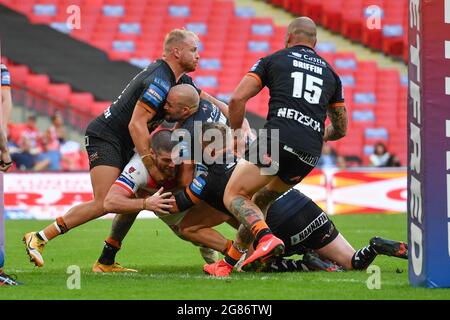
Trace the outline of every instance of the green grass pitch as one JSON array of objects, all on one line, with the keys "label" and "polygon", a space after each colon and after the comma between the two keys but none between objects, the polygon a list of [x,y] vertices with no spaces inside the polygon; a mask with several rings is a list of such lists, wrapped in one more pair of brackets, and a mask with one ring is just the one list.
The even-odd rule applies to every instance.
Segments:
[{"label": "green grass pitch", "polygon": [[[157,219],[137,220],[125,241],[117,260],[122,264],[139,270],[138,274],[95,274],[90,271],[102,248],[102,241],[107,236],[111,224],[111,220],[101,220],[90,222],[54,240],[44,250],[45,267],[37,268],[28,261],[21,239],[24,233],[33,230],[41,230],[49,221],[6,221],[6,271],[17,276],[26,285],[17,287],[0,287],[0,299],[140,299],[175,300],[182,299],[207,300],[211,299],[228,300],[253,299],[293,300],[316,299],[450,299],[450,289],[431,289],[413,288],[409,286],[407,272],[407,261],[386,257],[377,257],[374,264],[381,268],[381,288],[369,290],[366,282],[371,274],[364,272],[352,272],[330,273],[324,272],[304,273],[267,274],[233,273],[229,279],[215,279],[203,274],[202,269],[203,261],[198,252],[198,248],[174,236],[169,228]],[[356,248],[366,245],[371,237],[377,235],[388,238],[406,240],[406,215],[357,215],[333,217],[334,222],[350,243]],[[68,289],[67,284],[68,277],[67,268],[72,265],[79,265],[81,272],[80,289]],[[234,234],[232,229],[227,226],[222,226],[218,229],[231,238]]]}]

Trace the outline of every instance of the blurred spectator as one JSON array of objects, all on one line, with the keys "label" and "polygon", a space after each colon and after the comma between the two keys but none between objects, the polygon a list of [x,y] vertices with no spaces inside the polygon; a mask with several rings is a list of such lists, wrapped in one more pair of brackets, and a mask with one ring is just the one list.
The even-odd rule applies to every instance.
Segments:
[{"label": "blurred spectator", "polygon": [[396,156],[391,154],[388,152],[386,147],[382,142],[378,142],[375,146],[374,149],[374,153],[370,156],[369,160],[371,165],[377,167],[395,167],[400,166],[400,162]]},{"label": "blurred spectator", "polygon": [[322,153],[317,165],[317,167],[322,169],[327,168],[335,168],[337,164],[337,155],[335,151],[331,148],[331,146],[326,143],[324,143],[322,147]]},{"label": "blurred spectator", "polygon": [[34,168],[35,164],[35,158],[33,154],[32,153],[32,149],[30,140],[28,137],[24,136],[21,140],[17,150],[13,150],[16,151],[10,155],[15,165],[18,170],[31,170]]},{"label": "blurred spectator", "polygon": [[61,146],[60,150],[62,158],[62,169],[67,171],[81,170],[80,164],[81,160],[80,149],[80,145],[78,142],[72,141],[68,141],[64,142]]},{"label": "blurred spectator", "polygon": [[58,140],[59,144],[63,144],[65,142],[66,138],[66,131],[64,127],[64,121],[60,113],[58,111],[55,115],[51,117],[51,120],[52,124],[48,129],[49,132],[50,130],[50,134],[53,142],[54,139]]},{"label": "blurred spectator", "polygon": [[[51,118],[52,122],[52,126],[48,130],[49,137],[55,146],[58,141],[58,148],[61,162],[60,169],[67,171],[80,170],[80,145],[78,142],[67,140],[66,133],[64,126],[64,121],[60,113],[57,113]],[[51,149],[55,150],[54,146]]]},{"label": "blurred spectator", "polygon": [[45,135],[42,141],[42,150],[36,157],[36,161],[40,166],[34,169],[38,171],[45,170],[54,171],[61,170],[61,157],[59,141],[51,135],[51,131],[48,130]]},{"label": "blurred spectator", "polygon": [[341,170],[345,170],[347,167],[347,162],[345,157],[344,156],[338,155],[336,159],[336,166]]},{"label": "blurred spectator", "polygon": [[383,167],[387,166],[387,164],[391,155],[390,154],[387,150],[386,146],[383,143],[380,142],[376,143],[374,149],[374,153],[369,157],[370,163],[372,166],[379,167]]},{"label": "blurred spectator", "polygon": [[400,161],[396,155],[391,155],[387,164],[388,167],[397,167],[401,166],[401,165]]},{"label": "blurred spectator", "polygon": [[[30,140],[27,142],[30,143],[32,151],[33,150],[39,147],[39,141],[41,138],[41,134],[36,126],[36,116],[34,115],[29,115],[25,124],[25,125],[22,130],[20,140],[26,139]],[[22,144],[21,140],[18,144]]]}]

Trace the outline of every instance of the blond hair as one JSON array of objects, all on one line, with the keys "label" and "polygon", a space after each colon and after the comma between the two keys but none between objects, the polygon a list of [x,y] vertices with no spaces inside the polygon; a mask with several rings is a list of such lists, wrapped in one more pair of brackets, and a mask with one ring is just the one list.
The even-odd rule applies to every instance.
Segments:
[{"label": "blond hair", "polygon": [[175,45],[186,40],[187,38],[192,37],[197,41],[199,41],[199,39],[197,35],[193,32],[188,30],[182,29],[174,29],[167,34],[164,41],[164,54],[167,56]]}]

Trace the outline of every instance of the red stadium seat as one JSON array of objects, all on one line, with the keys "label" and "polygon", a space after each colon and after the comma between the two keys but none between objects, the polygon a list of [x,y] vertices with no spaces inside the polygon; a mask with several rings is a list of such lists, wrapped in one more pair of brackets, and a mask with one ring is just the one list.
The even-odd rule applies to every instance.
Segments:
[{"label": "red stadium seat", "polygon": [[11,83],[14,87],[15,84],[24,85],[29,74],[29,70],[27,66],[21,65],[17,65],[17,66],[8,64],[8,69],[10,73],[11,79]]},{"label": "red stadium seat", "polygon": [[50,82],[48,76],[39,74],[40,75],[34,74],[29,74],[25,81],[25,85],[32,94],[27,96],[27,104],[32,105],[35,110],[42,112],[47,112],[47,105],[43,103],[42,99],[39,99],[40,96],[44,95]]},{"label": "red stadium seat", "polygon": [[341,29],[340,30],[343,35],[354,41],[361,41],[361,34],[363,25],[363,15],[362,0],[347,0],[343,2],[343,6],[341,9],[345,14],[342,19]]},{"label": "red stadium seat", "polygon": [[68,103],[71,92],[71,87],[67,84],[49,84],[47,87],[46,93],[49,98],[53,98],[64,105]]},{"label": "red stadium seat", "polygon": [[97,116],[103,113],[107,107],[108,108],[111,104],[111,102],[109,101],[104,101],[100,102],[93,102],[91,108],[91,113],[95,116]]},{"label": "red stadium seat", "polygon": [[325,27],[335,32],[339,32],[341,27],[342,19],[342,15],[341,11],[343,3],[343,0],[335,0],[333,1],[328,1],[326,5],[323,8],[321,19],[321,24]]},{"label": "red stadium seat", "polygon": [[69,98],[69,103],[74,116],[70,118],[71,124],[75,126],[75,127],[84,128],[93,116],[92,111],[92,105],[94,101],[93,95],[89,93],[84,92],[82,93],[72,93]]}]

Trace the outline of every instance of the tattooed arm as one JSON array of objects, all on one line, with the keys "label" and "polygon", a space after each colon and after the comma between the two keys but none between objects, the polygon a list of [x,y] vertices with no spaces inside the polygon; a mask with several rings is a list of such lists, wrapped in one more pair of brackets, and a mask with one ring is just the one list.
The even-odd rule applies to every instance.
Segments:
[{"label": "tattooed arm", "polygon": [[345,136],[347,132],[347,128],[348,122],[347,112],[345,106],[341,106],[337,107],[330,105],[327,110],[328,117],[330,118],[331,124],[325,128],[324,138],[323,136],[324,141],[332,141],[337,140]]}]

